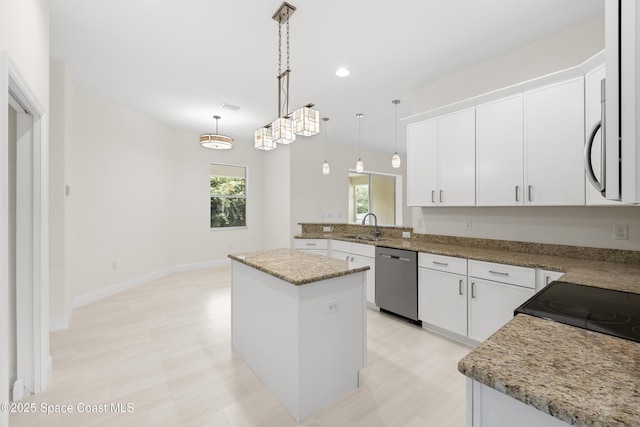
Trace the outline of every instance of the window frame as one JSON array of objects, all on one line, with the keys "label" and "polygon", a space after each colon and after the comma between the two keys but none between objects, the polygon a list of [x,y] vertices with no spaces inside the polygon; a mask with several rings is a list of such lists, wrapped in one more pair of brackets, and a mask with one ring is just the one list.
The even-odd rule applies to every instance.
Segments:
[{"label": "window frame", "polygon": [[[373,175],[389,177],[394,179],[393,210],[395,224],[383,224],[379,223],[379,225],[392,226],[398,226],[398,224],[402,224],[402,218],[398,218],[402,216],[402,212],[401,207],[397,204],[402,202],[399,198],[402,194],[402,176],[400,175],[378,172],[367,171],[359,172],[353,169],[348,169],[348,179],[353,174],[368,176],[369,196],[369,208],[372,213],[375,208],[373,205]],[[351,217],[348,213],[348,224],[361,224],[357,220],[353,223]],[[356,210],[355,201],[355,194],[354,197],[354,215]],[[350,199],[348,203],[352,203]]]},{"label": "window frame", "polygon": [[[240,230],[248,228],[249,220],[248,210],[249,202],[249,170],[248,166],[244,165],[231,164],[214,162],[209,162],[209,230],[213,232],[232,230]],[[245,192],[244,196],[237,196],[223,195],[215,196],[211,194],[210,188],[211,178],[213,175],[212,170],[214,166],[230,167],[235,168],[242,168],[244,171],[244,176]],[[245,206],[244,225],[240,226],[220,227],[211,227],[211,201],[214,197],[220,199],[245,199]],[[220,177],[224,175],[216,175]]]}]

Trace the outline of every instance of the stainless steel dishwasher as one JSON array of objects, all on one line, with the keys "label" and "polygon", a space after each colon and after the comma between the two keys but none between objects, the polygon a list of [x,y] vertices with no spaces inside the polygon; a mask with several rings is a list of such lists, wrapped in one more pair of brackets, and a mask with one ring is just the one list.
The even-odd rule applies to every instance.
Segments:
[{"label": "stainless steel dishwasher", "polygon": [[418,287],[417,252],[383,247],[376,247],[375,260],[375,295],[376,305],[380,307],[382,311],[387,311],[404,317],[416,324],[422,324],[418,319]]}]

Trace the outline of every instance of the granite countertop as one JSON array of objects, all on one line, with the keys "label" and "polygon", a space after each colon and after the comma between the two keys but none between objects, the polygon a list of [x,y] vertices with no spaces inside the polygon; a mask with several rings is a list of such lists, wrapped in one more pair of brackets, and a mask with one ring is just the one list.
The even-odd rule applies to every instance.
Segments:
[{"label": "granite countertop", "polygon": [[[459,371],[465,375],[572,425],[596,427],[609,426],[640,426],[640,343],[630,341],[523,314],[519,314],[459,362]],[[581,284],[636,293],[640,293],[640,264],[637,251],[630,251],[510,242],[500,242],[494,248],[492,242],[479,242],[445,237],[436,242],[418,238],[404,239],[394,236],[376,241],[364,241],[330,233],[304,233],[297,238],[328,238],[463,258],[564,272],[560,280]]]},{"label": "granite countertop", "polygon": [[519,314],[502,328],[459,362],[458,368],[461,373],[479,382],[506,394],[570,424],[580,426],[640,426],[640,344],[630,341],[523,314]]},{"label": "granite countertop", "polygon": [[227,257],[295,285],[302,285],[332,278],[369,270],[368,265],[355,268],[349,268],[349,262],[289,249],[275,249],[273,250],[258,251],[236,254],[229,254]]},{"label": "granite countertop", "polygon": [[574,283],[636,293],[640,293],[640,264],[616,262],[610,262],[601,260],[583,259],[558,255],[549,255],[479,247],[464,246],[455,244],[435,243],[411,239],[393,238],[382,238],[376,241],[362,240],[338,234],[328,233],[306,233],[293,237],[311,239],[333,239],[393,248],[411,250],[428,253],[497,263],[564,272],[561,280]]}]

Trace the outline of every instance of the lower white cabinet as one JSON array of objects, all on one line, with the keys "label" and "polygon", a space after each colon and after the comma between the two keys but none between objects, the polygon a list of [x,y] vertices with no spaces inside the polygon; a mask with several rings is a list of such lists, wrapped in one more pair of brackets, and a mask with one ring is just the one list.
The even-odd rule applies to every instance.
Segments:
[{"label": "lower white cabinet", "polygon": [[418,273],[418,318],[422,321],[463,336],[467,336],[467,276],[423,268],[419,268]]},{"label": "lower white cabinet", "polygon": [[537,273],[536,291],[538,291],[550,284],[551,282],[559,279],[565,273],[555,271],[539,269],[538,268]]},{"label": "lower white cabinet", "polygon": [[419,253],[418,317],[426,328],[432,326],[454,334],[454,338],[466,337],[476,342],[482,342],[499,329],[513,317],[514,310],[536,292],[536,269],[438,255]]},{"label": "lower white cabinet", "polygon": [[568,427],[569,424],[505,394],[467,377],[467,418],[466,423],[468,427]]},{"label": "lower white cabinet", "polygon": [[470,294],[468,311],[469,321],[468,337],[481,343],[514,317],[514,309],[535,294],[535,289],[470,277]]},{"label": "lower white cabinet", "polygon": [[331,240],[330,249],[328,255],[333,258],[345,260],[349,262],[350,268],[355,268],[363,266],[369,266],[370,268],[366,273],[366,295],[367,305],[371,307],[376,307],[375,302],[375,246],[366,244],[355,243],[336,240]]},{"label": "lower white cabinet", "polygon": [[313,253],[321,255],[328,256],[328,239],[294,239],[294,249],[299,250],[303,250],[309,253]]}]

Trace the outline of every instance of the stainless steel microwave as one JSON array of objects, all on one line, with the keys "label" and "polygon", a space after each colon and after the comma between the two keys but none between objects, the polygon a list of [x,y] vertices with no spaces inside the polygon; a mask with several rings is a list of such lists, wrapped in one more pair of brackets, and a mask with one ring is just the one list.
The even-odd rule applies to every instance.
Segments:
[{"label": "stainless steel microwave", "polygon": [[591,148],[590,143],[599,131],[603,139],[601,158],[600,176],[593,176],[593,169],[589,163],[585,164],[587,176],[593,185],[608,199],[634,204],[640,203],[640,4],[635,0],[605,0],[605,54],[606,78],[603,83],[602,98],[602,121],[595,125],[587,143],[587,150]]}]

